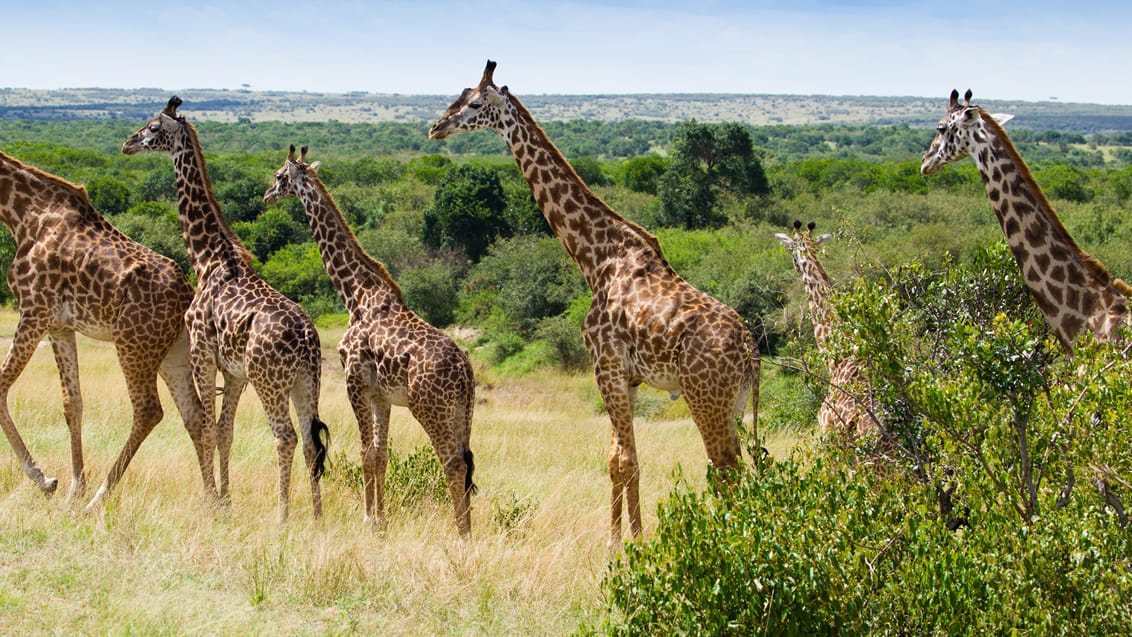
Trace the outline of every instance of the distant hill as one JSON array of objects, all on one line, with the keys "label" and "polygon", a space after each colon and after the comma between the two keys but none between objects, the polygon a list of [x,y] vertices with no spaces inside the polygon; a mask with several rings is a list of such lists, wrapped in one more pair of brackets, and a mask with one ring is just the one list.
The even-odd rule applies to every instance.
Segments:
[{"label": "distant hill", "polygon": [[[85,119],[118,119],[142,122],[158,111],[174,93],[182,97],[194,120],[232,122],[244,118],[254,121],[426,122],[434,120],[456,95],[409,95],[354,92],[344,94],[237,90],[191,89],[172,91],[150,88],[133,90],[94,88],[47,90],[0,88],[0,119],[66,120]],[[942,114],[947,98],[797,95],[681,94],[583,95],[519,95],[541,121],[595,120],[599,121],[646,120],[673,122],[694,119],[703,122],[736,121],[758,126],[770,125],[839,124],[934,126]],[[1102,105],[1049,101],[1037,102],[976,100],[991,111],[1013,113],[1012,127],[1090,133],[1132,130],[1132,105]]]}]

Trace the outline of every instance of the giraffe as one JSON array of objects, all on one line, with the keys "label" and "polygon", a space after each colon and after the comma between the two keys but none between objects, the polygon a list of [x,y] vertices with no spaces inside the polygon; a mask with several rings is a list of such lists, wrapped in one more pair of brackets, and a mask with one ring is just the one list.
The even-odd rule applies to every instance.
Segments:
[{"label": "giraffe", "polygon": [[836,316],[831,303],[832,285],[817,257],[817,249],[831,239],[830,233],[813,237],[815,224],[811,221],[803,232],[801,221],[795,219],[793,237],[782,233],[775,233],[776,239],[790,252],[795,270],[800,274],[807,294],[817,347],[822,354],[828,357],[830,393],[820,407],[818,415],[819,430],[822,434],[835,433],[846,434],[853,437],[865,435],[877,429],[875,420],[861,399],[860,392],[868,389],[863,372],[851,356],[832,357],[831,342],[836,323]]},{"label": "giraffe", "polygon": [[456,524],[461,537],[470,537],[470,494],[474,492],[473,455],[469,447],[475,390],[473,371],[467,355],[448,336],[419,317],[406,304],[401,291],[383,264],[365,253],[317,173],[320,162],[306,163],[306,145],[296,160],[294,144],[263,198],[268,205],[290,196],[301,200],[328,274],[349,315],[349,324],[337,347],[345,371],[347,395],[358,422],[361,446],[365,508],[364,524],[377,528],[383,524],[383,488],[388,460],[388,439],[391,405],[407,407],[428,434],[445,473],[455,511]]},{"label": "giraffe", "polygon": [[499,131],[523,173],[546,220],[580,270],[592,292],[592,303],[582,327],[584,341],[593,361],[597,386],[610,416],[612,433],[608,467],[612,483],[608,548],[613,552],[622,540],[622,506],[626,504],[632,537],[640,536],[639,469],[633,425],[633,408],[641,382],[669,392],[674,399],[683,393],[712,465],[720,469],[734,469],[741,458],[737,428],[749,392],[757,423],[759,360],[758,346],[735,311],[685,282],[668,264],[655,237],[640,226],[620,216],[590,190],[516,97],[493,82],[494,62],[489,60],[477,87],[465,89],[428,132],[431,139],[443,139],[456,132],[488,128]]},{"label": "giraffe", "polygon": [[192,288],[176,263],[125,236],[95,210],[84,189],[0,152],[0,219],[14,237],[17,253],[6,274],[19,311],[18,326],[0,369],[0,423],[27,476],[48,496],[56,492],[58,479],[46,477],[36,463],[17,430],[7,406],[8,391],[25,368],[42,337],[49,337],[61,381],[65,419],[70,433],[72,472],[68,501],[86,491],[81,433],[83,402],[80,390],[75,332],[114,344],[133,408],[131,432],[105,480],[86,507],[87,512],[97,507],[120,479],[136,451],[163,416],[156,380],[159,374],[169,388],[197,454],[206,494],[215,496],[210,432],[191,375],[183,316],[193,296]]},{"label": "giraffe", "polygon": [[[216,422],[215,437],[219,460],[219,490],[222,501],[229,500],[229,464],[236,404],[249,381],[262,402],[275,439],[279,465],[278,508],[280,521],[288,517],[291,467],[297,440],[288,405],[289,397],[298,416],[309,477],[315,518],[322,514],[320,483],[328,448],[322,439],[329,431],[318,415],[321,355],[319,337],[311,320],[298,305],[268,285],[251,267],[251,256],[236,237],[215,200],[195,128],[177,110],[183,101],[174,95],[160,113],[123,142],[122,153],[131,154],[147,151],[171,153],[175,170],[182,234],[197,280],[197,291],[185,315],[193,373],[202,396],[206,422]],[[211,395],[218,368],[224,380],[222,405],[219,420],[215,416],[215,402]]]},{"label": "giraffe", "polygon": [[992,114],[970,102],[972,94],[968,89],[961,104],[958,91],[952,90],[948,110],[937,126],[937,133],[922,160],[921,171],[924,176],[935,174],[944,165],[971,155],[977,166],[988,196],[1027,286],[1065,351],[1071,353],[1078,337],[1087,329],[1103,341],[1114,340],[1117,328],[1127,317],[1127,302],[1132,290],[1124,281],[1114,278],[1100,262],[1078,246],[1061,222],[1002,127],[1013,116]]}]

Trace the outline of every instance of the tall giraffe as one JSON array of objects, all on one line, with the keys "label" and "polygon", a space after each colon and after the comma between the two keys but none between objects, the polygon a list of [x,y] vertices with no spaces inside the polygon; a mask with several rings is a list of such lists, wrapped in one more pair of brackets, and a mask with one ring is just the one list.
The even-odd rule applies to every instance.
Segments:
[{"label": "tall giraffe", "polygon": [[877,430],[876,423],[862,401],[865,397],[861,394],[869,388],[857,361],[848,356],[832,357],[831,340],[836,324],[836,317],[831,303],[832,285],[817,257],[817,249],[832,237],[828,234],[813,237],[814,223],[810,222],[803,232],[801,221],[795,220],[793,237],[782,233],[775,233],[776,239],[790,252],[795,269],[801,276],[807,295],[818,350],[827,357],[830,389],[818,412],[819,431],[824,434],[832,432],[858,437]]},{"label": "tall giraffe", "polygon": [[756,420],[759,370],[758,347],[735,311],[686,283],[668,264],[655,237],[641,227],[617,214],[588,188],[518,99],[492,81],[495,62],[489,60],[478,86],[465,89],[428,133],[431,139],[441,139],[460,131],[490,128],[500,133],[512,153],[549,225],[581,271],[593,294],[592,304],[582,326],[584,340],[593,360],[597,384],[611,419],[612,437],[608,468],[612,482],[609,548],[613,549],[622,541],[621,510],[625,501],[632,536],[640,536],[639,469],[633,425],[633,410],[640,383],[669,391],[674,398],[683,393],[713,465],[721,470],[736,467],[741,454],[736,428],[749,392]]},{"label": "tall giraffe", "polygon": [[[328,427],[318,419],[321,361],[319,336],[311,320],[299,306],[268,285],[250,266],[251,256],[235,236],[214,197],[195,128],[175,111],[183,101],[174,95],[160,113],[126,140],[121,150],[126,154],[150,151],[171,153],[175,172],[182,233],[197,280],[197,292],[184,318],[189,330],[190,355],[197,386],[206,399],[202,401],[207,422],[216,422],[216,443],[219,453],[219,487],[221,499],[228,500],[228,471],[236,405],[249,380],[262,402],[275,439],[279,465],[279,518],[287,519],[289,504],[290,476],[297,439],[289,411],[288,397],[295,407],[303,439],[303,451],[309,471],[314,516],[321,515],[320,481],[327,452],[323,439]],[[215,402],[211,394],[218,368],[224,379],[223,400],[219,419],[215,419]]]},{"label": "tall giraffe", "polygon": [[274,174],[274,182],[263,195],[268,205],[290,196],[301,200],[328,274],[349,315],[349,324],[337,346],[345,372],[347,394],[358,423],[361,445],[366,525],[380,526],[383,522],[383,488],[388,461],[388,439],[391,405],[406,406],[428,434],[446,475],[459,532],[464,538],[470,535],[470,495],[473,491],[473,454],[469,448],[475,389],[473,370],[467,355],[450,338],[415,314],[406,304],[400,289],[383,264],[365,253],[317,173],[321,162],[306,163],[306,145],[296,160],[293,144],[283,166]]},{"label": "tall giraffe", "polygon": [[1079,248],[1059,219],[1001,125],[1012,116],[992,114],[970,102],[971,90],[967,91],[962,104],[957,90],[952,90],[948,110],[937,126],[937,133],[923,159],[921,169],[923,175],[933,175],[944,165],[971,155],[974,159],[988,195],[1022,275],[1037,304],[1066,351],[1071,352],[1078,337],[1087,329],[1103,340],[1113,340],[1117,328],[1126,318],[1132,289],[1122,280],[1113,278],[1103,265],[1090,254]]},{"label": "tall giraffe", "polygon": [[26,447],[7,408],[8,391],[25,368],[42,337],[49,336],[61,381],[65,418],[70,432],[72,476],[68,500],[85,491],[81,432],[83,403],[80,391],[75,333],[114,343],[132,405],[133,421],[130,434],[103,484],[86,508],[94,509],[120,479],[136,451],[163,415],[155,379],[160,375],[167,384],[196,450],[206,493],[214,495],[211,428],[207,427],[188,361],[188,341],[182,317],[193,296],[193,290],[175,262],[127,238],[93,208],[84,188],[25,164],[0,151],[0,219],[16,240],[16,255],[6,274],[19,311],[19,321],[10,347],[0,367],[0,423],[26,474],[49,496],[57,489],[58,479],[45,477]]}]

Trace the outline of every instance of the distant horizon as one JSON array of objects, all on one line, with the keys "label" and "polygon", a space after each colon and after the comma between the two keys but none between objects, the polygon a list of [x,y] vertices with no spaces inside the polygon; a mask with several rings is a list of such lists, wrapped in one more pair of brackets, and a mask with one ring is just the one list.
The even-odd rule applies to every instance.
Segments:
[{"label": "distant horizon", "polygon": [[930,0],[513,0],[384,0],[378,3],[329,3],[319,6],[261,0],[193,2],[41,0],[5,7],[5,45],[0,52],[0,83],[32,89],[175,86],[339,94],[361,91],[380,94],[456,95],[479,80],[486,59],[498,61],[495,80],[520,95],[613,95],[692,94],[946,97],[952,88],[972,88],[979,97],[1007,101],[1044,101],[1112,105],[1132,105],[1132,84],[1119,75],[1124,61],[1132,59],[1132,40],[1122,33],[1132,22],[1132,3],[1107,0],[1073,4],[1058,0],[951,0],[944,4]]},{"label": "distant horizon", "polygon": [[[101,90],[114,91],[151,91],[172,94],[187,91],[265,93],[287,93],[311,95],[376,95],[456,99],[454,95],[435,93],[415,93],[399,91],[350,90],[344,91],[291,90],[287,89],[258,89],[254,86],[230,88],[226,87],[195,87],[165,88],[152,86],[124,87],[90,85],[86,86],[63,86],[52,88],[34,88],[23,86],[0,86],[0,91],[24,91],[37,92]],[[577,97],[632,96],[753,96],[798,97],[863,98],[921,99],[926,100],[946,100],[948,96],[903,94],[847,93],[838,94],[830,93],[731,92],[708,91],[692,92],[644,92],[556,93],[515,93],[520,97]],[[1019,102],[1030,103],[1053,102],[1068,104],[1083,104],[1103,106],[1132,106],[1132,104],[1116,104],[1063,100],[1057,96],[1035,99],[980,97],[976,95],[976,101],[997,102]]]}]

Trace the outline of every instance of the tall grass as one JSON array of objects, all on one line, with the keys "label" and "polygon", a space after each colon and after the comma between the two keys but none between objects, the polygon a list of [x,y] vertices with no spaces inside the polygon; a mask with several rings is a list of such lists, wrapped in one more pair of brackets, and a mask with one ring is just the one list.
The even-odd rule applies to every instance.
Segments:
[{"label": "tall grass", "polygon": [[[324,519],[313,522],[301,458],[295,461],[290,522],[276,522],[276,453],[258,398],[249,390],[239,408],[233,453],[231,506],[216,510],[205,503],[191,443],[163,387],[166,416],[143,445],[102,512],[88,515],[61,495],[47,500],[24,474],[6,442],[0,443],[0,634],[146,634],[565,634],[599,613],[599,583],[605,571],[609,491],[607,467],[609,420],[595,408],[592,376],[537,372],[521,378],[500,378],[481,368],[472,438],[479,494],[473,497],[473,539],[467,544],[458,539],[450,505],[427,497],[387,508],[389,523],[380,535],[363,529],[360,493],[332,475],[358,461],[358,436],[333,348],[340,329],[325,332],[322,415],[332,431],[332,454],[346,450],[323,483]],[[86,410],[84,435],[88,479],[93,490],[103,479],[129,429],[129,403],[112,346],[80,337],[80,366]],[[22,435],[46,473],[61,478],[60,495],[69,487],[69,446],[50,348],[43,346],[13,389],[8,403]],[[655,505],[671,488],[673,471],[681,464],[688,479],[703,480],[706,461],[702,443],[689,419],[639,422],[638,433],[646,534],[655,526]],[[405,458],[429,443],[406,409],[394,408],[390,438],[393,451]],[[15,315],[0,310],[0,348],[14,331]]]}]

